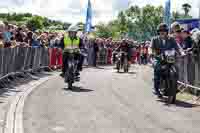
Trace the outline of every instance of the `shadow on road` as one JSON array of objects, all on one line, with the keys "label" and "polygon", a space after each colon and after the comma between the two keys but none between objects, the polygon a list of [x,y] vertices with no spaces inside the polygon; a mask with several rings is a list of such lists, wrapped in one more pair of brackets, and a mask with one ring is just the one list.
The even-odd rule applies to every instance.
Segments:
[{"label": "shadow on road", "polygon": [[136,74],[136,72],[128,72],[128,74]]},{"label": "shadow on road", "polygon": [[[200,105],[194,104],[188,102],[177,100],[176,101],[174,105],[177,107],[186,108],[192,108],[199,107]],[[167,102],[167,98],[162,99],[156,100],[158,101],[166,104],[167,106],[166,102],[167,104],[166,100]]]},{"label": "shadow on road", "polygon": [[72,86],[74,87],[72,89],[66,88],[62,88],[66,91],[77,92],[90,92],[95,91],[90,89],[85,89],[81,87]]},{"label": "shadow on road", "polygon": [[137,73],[135,72],[130,72],[126,73],[121,71],[119,72],[116,71],[116,73],[121,74],[128,74],[132,75],[133,73],[133,75]]},{"label": "shadow on road", "polygon": [[96,67],[92,67],[95,69],[106,69],[103,67],[98,66]]},{"label": "shadow on road", "polygon": [[177,107],[191,108],[199,107],[200,105],[190,103],[178,100],[177,100],[175,104]]}]

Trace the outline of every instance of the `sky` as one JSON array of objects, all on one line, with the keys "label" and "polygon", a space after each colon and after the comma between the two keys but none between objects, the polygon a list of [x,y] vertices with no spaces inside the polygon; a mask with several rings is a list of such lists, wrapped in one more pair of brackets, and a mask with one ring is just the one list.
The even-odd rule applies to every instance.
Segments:
[{"label": "sky", "polygon": [[[0,0],[0,12],[31,12],[31,13],[40,15],[45,16],[52,19],[60,20],[65,22],[76,23],[82,21],[80,22],[85,22],[86,10],[87,4],[87,0]],[[115,18],[118,12],[127,8],[131,5],[135,5],[136,4],[140,6],[144,6],[147,4],[151,4],[156,6],[163,5],[164,5],[165,0],[91,0],[93,13],[93,24],[95,24],[100,22],[104,22],[105,23]],[[200,3],[199,0],[172,0],[172,10],[177,10],[181,12],[181,5],[186,2],[191,4],[192,5],[192,9],[190,13],[193,17],[198,17],[199,13],[198,7],[200,7]]]}]

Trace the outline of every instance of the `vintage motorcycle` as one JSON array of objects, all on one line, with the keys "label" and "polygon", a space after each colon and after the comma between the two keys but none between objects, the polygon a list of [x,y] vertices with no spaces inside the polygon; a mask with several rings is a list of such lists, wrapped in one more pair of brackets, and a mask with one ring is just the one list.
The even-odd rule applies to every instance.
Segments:
[{"label": "vintage motorcycle", "polygon": [[176,53],[175,49],[171,49],[173,50],[165,50],[163,54],[161,54],[160,59],[161,71],[161,75],[160,90],[163,96],[167,96],[167,102],[168,104],[172,104],[175,103],[176,99],[177,89],[178,85],[177,80],[178,82],[178,74],[177,69],[175,65],[176,57]]},{"label": "vintage motorcycle", "polygon": [[80,80],[80,78],[77,74],[78,70],[76,69],[78,69],[78,65],[79,61],[77,58],[77,49],[69,49],[68,51],[67,49],[68,61],[66,65],[67,65],[65,72],[64,79],[65,83],[68,83],[68,88],[71,89],[73,88],[73,83],[81,81]]},{"label": "vintage motorcycle", "polygon": [[120,51],[116,56],[116,67],[118,72],[120,72],[121,69],[123,69],[126,74],[129,70],[129,65],[127,57],[127,53],[122,51]]}]

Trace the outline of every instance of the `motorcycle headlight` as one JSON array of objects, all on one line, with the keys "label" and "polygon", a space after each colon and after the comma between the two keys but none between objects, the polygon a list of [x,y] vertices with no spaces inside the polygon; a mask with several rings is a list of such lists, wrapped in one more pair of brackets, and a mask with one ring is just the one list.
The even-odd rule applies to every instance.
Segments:
[{"label": "motorcycle headlight", "polygon": [[167,57],[167,62],[170,63],[175,63],[175,57],[169,56],[171,57]]}]

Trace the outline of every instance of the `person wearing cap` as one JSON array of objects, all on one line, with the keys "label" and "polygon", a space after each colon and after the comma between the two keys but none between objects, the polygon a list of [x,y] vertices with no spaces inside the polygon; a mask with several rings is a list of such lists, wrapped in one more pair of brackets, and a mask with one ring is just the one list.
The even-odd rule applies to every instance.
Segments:
[{"label": "person wearing cap", "polygon": [[[64,35],[61,41],[61,48],[62,48],[64,52],[63,51],[63,64],[62,73],[59,75],[63,77],[67,66],[66,65],[68,60],[67,56],[68,58],[67,52],[64,51],[67,51],[68,49],[80,49],[83,47],[83,43],[82,38],[81,40],[78,36],[77,38],[77,32],[79,31],[79,27],[75,25],[76,26],[71,25],[68,29],[68,34],[64,34]],[[80,75],[79,72],[80,71],[82,70],[82,67],[84,59],[82,58],[84,58],[78,51],[78,50],[77,51],[76,56],[77,54],[77,60],[79,61],[78,65],[78,69],[76,73],[78,77]]]},{"label": "person wearing cap", "polygon": [[185,29],[182,30],[182,35],[183,41],[182,46],[183,50],[189,51],[192,47],[193,41],[191,37],[191,35],[189,31]]},{"label": "person wearing cap", "polygon": [[181,32],[182,31],[181,28],[180,24],[177,22],[175,22],[171,24],[171,34],[174,39],[175,39],[177,44],[180,45],[182,44],[183,40]]},{"label": "person wearing cap", "polygon": [[[154,94],[156,94],[160,99],[162,96],[159,90],[160,85],[161,73],[161,66],[159,61],[160,57],[160,54],[164,52],[165,50],[169,50],[174,49],[180,53],[182,55],[184,55],[184,52],[178,46],[174,38],[172,37],[168,34],[169,30],[168,25],[164,23],[161,23],[157,28],[158,36],[154,37],[151,42],[152,53],[154,57],[154,64],[153,62],[154,70]],[[177,91],[175,90],[169,90],[172,91]],[[172,92],[171,93],[172,95]]]}]

